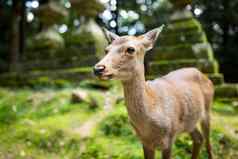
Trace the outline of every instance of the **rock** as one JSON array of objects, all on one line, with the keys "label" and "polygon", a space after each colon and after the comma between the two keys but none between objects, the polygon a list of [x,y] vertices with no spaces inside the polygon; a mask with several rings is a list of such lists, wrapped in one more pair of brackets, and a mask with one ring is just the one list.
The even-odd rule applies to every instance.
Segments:
[{"label": "rock", "polygon": [[88,45],[88,47],[92,47],[95,48],[95,51],[91,53],[95,54],[95,58],[98,57],[102,57],[104,52],[104,50],[107,45],[107,41],[102,29],[100,27],[95,21],[93,18],[86,20],[81,26],[80,28],[73,32],[73,33],[70,39],[68,39],[70,43],[75,44],[77,44],[83,47],[84,45]]},{"label": "rock", "polygon": [[224,78],[223,74],[219,73],[215,73],[217,74],[207,74],[207,75],[211,81],[212,81],[214,85],[219,85],[224,84]]},{"label": "rock", "polygon": [[236,84],[221,84],[223,85],[219,85],[215,87],[215,97],[218,98],[231,98],[236,99],[234,98],[238,99],[238,85]]},{"label": "rock", "polygon": [[74,91],[71,96],[71,99],[72,103],[79,103],[84,102],[90,105],[88,106],[93,109],[97,108],[99,105],[98,101],[95,99],[97,98],[89,94],[89,92],[81,90],[76,90],[78,91]]},{"label": "rock", "polygon": [[[153,54],[149,56],[150,60],[147,65],[147,79],[153,79],[166,74],[172,71],[183,68],[188,67],[195,67],[208,76],[212,80],[215,85],[221,85],[224,83],[224,79],[223,75],[219,71],[219,65],[217,61],[214,56],[212,48],[210,44],[207,40],[206,34],[203,29],[201,23],[194,17],[190,11],[182,7],[174,12],[169,19],[169,22],[160,36],[154,50]],[[178,0],[180,1],[171,0],[174,5],[183,6],[190,3],[189,0]]]},{"label": "rock", "polygon": [[74,91],[71,96],[71,100],[73,103],[88,102],[89,101],[88,98],[89,96],[87,92],[86,91],[76,90],[78,91]]},{"label": "rock", "polygon": [[79,16],[91,17],[95,17],[105,9],[105,8],[104,4],[97,0],[70,0],[70,2],[72,6],[72,7]]},{"label": "rock", "polygon": [[149,73],[152,75],[164,75],[172,71],[186,67],[195,67],[197,68],[204,73],[218,73],[218,69],[219,70],[217,62],[215,60],[195,59],[185,59],[181,60],[161,61],[155,61],[149,63],[150,68]]},{"label": "rock", "polygon": [[154,54],[151,55],[154,60],[157,61],[168,60],[172,60],[177,59],[175,60],[184,59],[205,59],[212,60],[214,59],[212,49],[211,51],[211,46],[208,44],[196,44],[192,45],[188,44],[184,44],[182,45],[178,45],[169,47],[163,46],[165,47],[158,47],[154,48]]},{"label": "rock", "polygon": [[98,107],[99,106],[98,102],[95,97],[91,96],[89,96],[89,104],[90,108],[94,109]]},{"label": "rock", "polygon": [[68,17],[69,13],[68,12],[60,3],[54,2],[50,2],[40,6],[38,10],[35,10],[35,14],[39,17],[40,21],[45,25],[50,26],[58,22],[63,22],[64,18]]},{"label": "rock", "polygon": [[116,98],[116,102],[114,103],[118,104],[124,101],[124,97],[122,96],[120,96]]},{"label": "rock", "polygon": [[182,9],[188,5],[190,5],[192,2],[192,0],[170,0],[170,1],[174,6],[176,9]]},{"label": "rock", "polygon": [[33,40],[33,44],[32,48],[37,50],[38,49],[60,49],[64,48],[64,40],[62,36],[53,28],[48,28],[50,29],[46,29],[38,34],[37,34]]}]

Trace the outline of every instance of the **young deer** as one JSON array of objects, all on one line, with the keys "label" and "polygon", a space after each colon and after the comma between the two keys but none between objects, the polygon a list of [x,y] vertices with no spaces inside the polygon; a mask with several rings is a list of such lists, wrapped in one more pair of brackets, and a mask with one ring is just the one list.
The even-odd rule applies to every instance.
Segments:
[{"label": "young deer", "polygon": [[[144,60],[145,52],[152,48],[162,28],[162,27],[150,31],[143,35],[139,36],[124,36],[120,37],[112,32],[106,31],[107,36],[111,41],[110,45],[105,49],[106,54],[104,58],[94,66],[94,72],[100,79],[110,79],[112,78],[121,80],[123,85],[126,105],[130,121],[143,145],[144,155],[145,159],[154,159],[156,146],[160,146],[162,153],[162,159],[171,159],[171,148],[176,136],[182,132],[186,132],[190,134],[193,141],[192,159],[197,159],[204,137],[209,158],[212,159],[212,152],[209,138],[210,126],[210,110],[213,99],[214,89],[211,81],[199,71],[195,68],[185,68],[174,71],[160,78],[150,81],[145,81],[144,70]],[[196,126],[198,122],[201,122],[202,134]]]}]

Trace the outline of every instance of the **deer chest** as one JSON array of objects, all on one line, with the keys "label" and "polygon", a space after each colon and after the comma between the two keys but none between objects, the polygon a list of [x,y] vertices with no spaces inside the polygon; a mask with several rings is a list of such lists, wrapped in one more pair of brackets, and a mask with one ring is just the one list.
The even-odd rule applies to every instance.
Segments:
[{"label": "deer chest", "polygon": [[167,124],[163,122],[159,123],[156,122],[158,121],[154,121],[151,119],[145,118],[141,116],[141,119],[137,120],[133,120],[133,117],[130,116],[130,122],[134,129],[137,135],[143,143],[158,144],[162,143],[161,142],[161,139],[167,134],[168,134],[169,128]]}]

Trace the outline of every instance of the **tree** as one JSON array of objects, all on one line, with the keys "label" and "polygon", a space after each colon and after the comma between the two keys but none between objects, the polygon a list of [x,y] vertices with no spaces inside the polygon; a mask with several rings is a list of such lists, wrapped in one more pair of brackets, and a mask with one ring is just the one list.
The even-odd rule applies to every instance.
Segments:
[{"label": "tree", "polygon": [[18,61],[19,57],[19,23],[20,17],[19,13],[20,7],[20,1],[16,0],[12,0],[11,13],[10,30],[10,34],[9,39],[10,37],[9,54],[9,67],[11,71],[15,71],[17,68]]},{"label": "tree", "polygon": [[195,10],[201,10],[201,14],[197,14],[198,17],[203,24],[207,34],[209,40],[212,44],[216,55],[221,65],[221,72],[223,72],[225,76],[225,80],[229,82],[238,82],[238,69],[233,69],[238,67],[238,53],[237,55],[238,47],[237,43],[238,39],[238,1],[230,0],[195,0],[193,5],[193,9],[196,14]]}]

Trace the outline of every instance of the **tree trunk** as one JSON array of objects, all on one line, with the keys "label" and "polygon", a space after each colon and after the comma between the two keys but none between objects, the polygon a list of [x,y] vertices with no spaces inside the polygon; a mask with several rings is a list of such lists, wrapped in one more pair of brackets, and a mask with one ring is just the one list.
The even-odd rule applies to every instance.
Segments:
[{"label": "tree trunk", "polygon": [[19,49],[21,50],[19,50],[21,58],[23,56],[25,48],[25,27],[26,15],[26,11],[25,0],[22,0],[21,6],[21,10],[20,13],[21,11],[20,15],[21,13],[20,18],[21,16],[20,25],[20,29],[19,27],[20,33],[20,45]]},{"label": "tree trunk", "polygon": [[229,33],[229,19],[228,21],[229,15],[229,0],[223,0],[224,13],[223,16],[223,23],[222,27],[223,31],[223,37],[222,35],[223,41],[223,45],[225,51],[227,49],[227,45],[229,36],[228,31]]},{"label": "tree trunk", "polygon": [[20,17],[18,13],[19,9],[19,5],[18,0],[13,0],[12,2],[11,19],[10,41],[10,45],[9,52],[10,50],[9,63],[9,67],[10,71],[17,71],[18,66],[19,52],[19,23]]}]

